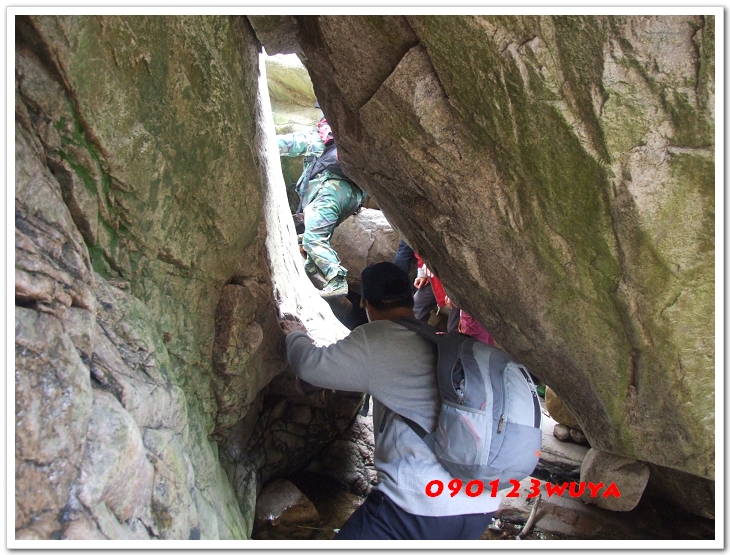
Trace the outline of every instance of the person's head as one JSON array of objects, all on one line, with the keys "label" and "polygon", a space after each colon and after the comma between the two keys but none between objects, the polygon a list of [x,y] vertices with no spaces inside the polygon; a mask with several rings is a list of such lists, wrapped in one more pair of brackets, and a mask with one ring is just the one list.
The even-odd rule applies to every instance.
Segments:
[{"label": "person's head", "polygon": [[330,126],[327,121],[326,118],[322,118],[318,124],[318,131],[321,138],[325,144],[327,144],[334,139]]},{"label": "person's head", "polygon": [[401,269],[389,262],[382,262],[365,267],[361,275],[361,307],[365,308],[369,320],[380,319],[386,319],[408,316],[412,317],[414,302],[410,280],[407,274]]}]

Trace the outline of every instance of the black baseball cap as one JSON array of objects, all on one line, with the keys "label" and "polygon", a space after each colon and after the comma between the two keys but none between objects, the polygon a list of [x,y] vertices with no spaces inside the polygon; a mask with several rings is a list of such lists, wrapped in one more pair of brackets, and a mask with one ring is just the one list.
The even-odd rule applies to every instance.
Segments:
[{"label": "black baseball cap", "polygon": [[401,269],[392,263],[388,262],[380,262],[367,267],[362,271],[361,278],[361,293],[362,301],[366,300],[372,302],[384,302],[398,300],[408,299],[412,294],[411,283],[408,275]]}]

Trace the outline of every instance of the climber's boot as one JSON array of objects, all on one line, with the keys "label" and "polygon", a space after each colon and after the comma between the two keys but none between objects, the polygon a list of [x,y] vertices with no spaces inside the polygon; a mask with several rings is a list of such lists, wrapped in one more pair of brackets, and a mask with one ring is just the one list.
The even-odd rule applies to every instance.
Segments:
[{"label": "climber's boot", "polygon": [[337,275],[327,283],[325,287],[320,292],[320,296],[325,299],[337,298],[348,294],[348,285],[345,276],[341,275]]}]

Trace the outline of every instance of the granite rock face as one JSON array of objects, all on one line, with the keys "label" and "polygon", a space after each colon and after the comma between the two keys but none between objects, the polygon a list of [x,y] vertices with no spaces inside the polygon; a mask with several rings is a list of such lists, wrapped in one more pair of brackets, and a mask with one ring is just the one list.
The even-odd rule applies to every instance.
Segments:
[{"label": "granite rock face", "polygon": [[300,16],[295,30],[287,17],[286,38],[296,37],[317,95],[336,136],[343,169],[373,197],[395,229],[426,259],[465,310],[479,319],[501,345],[565,399],[591,444],[599,449],[714,479],[714,263],[714,75],[715,21],[709,16]]},{"label": "granite rock face", "polygon": [[[215,311],[224,282],[249,278],[267,283],[256,260],[264,242],[260,232],[261,189],[253,153],[255,122],[247,105],[254,102],[257,53],[251,33],[243,20],[226,18],[64,17],[18,17],[16,24],[16,287],[18,393],[30,406],[41,405],[33,425],[50,431],[49,422],[59,428],[52,442],[23,432],[15,436],[22,473],[29,478],[22,461],[35,461],[29,441],[38,442],[57,452],[43,464],[72,464],[54,480],[22,481],[15,500],[19,507],[30,499],[24,487],[47,498],[16,523],[16,538],[243,538],[250,526],[240,511],[209,436],[215,426],[218,408],[211,368]],[[65,370],[54,379],[57,394],[24,384],[36,374],[45,375],[43,363],[29,352],[50,356],[58,351],[50,364]]]},{"label": "granite rock face", "polygon": [[[298,427],[285,444],[268,439],[277,422],[256,423],[269,402],[269,383],[286,369],[266,247],[261,168],[266,162],[260,142],[259,53],[254,35],[244,17],[135,17],[23,16],[16,18],[15,102],[16,282],[16,438],[16,539],[234,539],[251,537],[256,493],[278,469],[304,467],[311,450],[322,446],[350,423],[355,406],[337,427],[330,422],[326,403],[311,422],[296,414]],[[249,480],[238,480],[232,459],[248,462]],[[269,450],[247,449],[249,439],[253,445],[272,444]],[[292,404],[306,395],[292,390]],[[320,340],[332,340],[324,325]],[[338,394],[329,392],[336,413]],[[344,397],[346,407],[359,401]],[[291,465],[276,464],[291,457]]]}]

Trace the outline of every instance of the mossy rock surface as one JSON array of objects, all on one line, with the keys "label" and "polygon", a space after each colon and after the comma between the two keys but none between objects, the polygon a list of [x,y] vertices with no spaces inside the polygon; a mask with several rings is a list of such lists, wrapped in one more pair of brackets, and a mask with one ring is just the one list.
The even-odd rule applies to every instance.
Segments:
[{"label": "mossy rock surface", "polygon": [[[70,270],[71,279],[45,269],[48,279],[70,283],[71,300],[57,292],[61,301],[86,310],[116,343],[111,348],[99,337],[83,341],[88,347],[84,360],[97,385],[115,394],[143,432],[147,429],[159,430],[173,440],[174,448],[161,448],[169,460],[157,463],[158,488],[168,488],[168,495],[157,490],[149,509],[140,501],[139,515],[150,509],[149,534],[162,538],[187,539],[190,534],[206,539],[243,538],[250,533],[253,515],[242,515],[210,434],[216,426],[219,387],[211,370],[216,308],[225,283],[250,280],[259,295],[251,317],[269,318],[271,287],[260,259],[263,248],[261,179],[255,139],[258,49],[245,17],[192,16],[35,16],[17,18],[16,96],[18,136],[31,137],[20,142],[17,226],[32,238],[27,222],[40,221],[57,235],[76,238],[61,249],[43,237],[30,255]],[[58,304],[37,294],[38,267],[20,258],[28,302]],[[122,539],[138,531],[110,527],[108,515],[92,515],[104,535]],[[104,289],[124,291],[124,299],[103,298]],[[51,194],[29,196],[41,183]],[[95,537],[78,525],[72,536]],[[96,368],[107,353],[105,370]],[[150,460],[157,456],[147,447]]]},{"label": "mossy rock surface", "polygon": [[[305,62],[337,138],[343,168],[374,198],[392,224],[440,276],[459,304],[480,320],[499,342],[565,399],[594,447],[710,478],[714,478],[714,286],[714,17],[706,16],[545,16],[418,16],[364,17],[325,16],[301,19],[300,40]],[[349,94],[357,83],[366,94]],[[408,32],[395,35],[391,31],[408,26]]]}]

